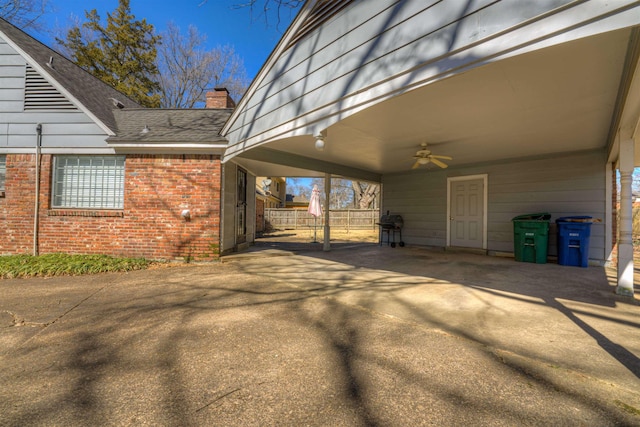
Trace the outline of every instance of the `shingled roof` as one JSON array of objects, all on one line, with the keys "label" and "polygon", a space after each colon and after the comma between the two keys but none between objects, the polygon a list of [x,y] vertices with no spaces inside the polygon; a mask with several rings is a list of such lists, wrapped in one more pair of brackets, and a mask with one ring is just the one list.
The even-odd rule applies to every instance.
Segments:
[{"label": "shingled roof", "polygon": [[115,108],[113,99],[117,100],[126,108],[140,108],[139,104],[129,98],[84,70],[65,57],[4,20],[0,18],[0,35],[21,50],[20,54],[24,56],[27,63],[38,70],[51,83],[55,82],[74,98],[107,128],[115,132],[115,121],[113,113]]},{"label": "shingled roof", "polygon": [[109,137],[107,141],[111,144],[125,143],[178,144],[226,144],[227,140],[219,133],[233,110],[229,109],[152,109],[140,108],[114,111],[117,127],[117,135]]}]

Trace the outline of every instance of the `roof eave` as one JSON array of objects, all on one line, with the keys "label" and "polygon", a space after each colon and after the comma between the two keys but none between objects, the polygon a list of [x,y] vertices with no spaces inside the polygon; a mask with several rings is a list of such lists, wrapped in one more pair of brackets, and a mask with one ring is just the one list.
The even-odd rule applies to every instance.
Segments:
[{"label": "roof eave", "polygon": [[107,141],[110,147],[114,149],[116,153],[121,154],[192,154],[223,155],[227,146],[226,144],[196,143],[143,143]]}]

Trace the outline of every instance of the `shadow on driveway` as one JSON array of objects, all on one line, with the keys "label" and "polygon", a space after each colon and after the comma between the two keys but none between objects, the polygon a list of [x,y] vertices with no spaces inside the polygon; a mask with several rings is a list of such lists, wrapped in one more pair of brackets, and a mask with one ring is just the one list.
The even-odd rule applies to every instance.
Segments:
[{"label": "shadow on driveway", "polygon": [[[0,281],[2,288],[0,338],[0,425],[372,425],[631,425],[640,423],[637,378],[629,365],[638,359],[638,306],[616,299],[603,269],[575,269],[567,274],[557,265],[522,265],[509,260],[406,248],[370,247],[282,256],[253,255],[230,262],[83,277]],[[592,338],[595,331],[637,358],[627,360]],[[555,300],[569,311],[570,316],[548,302]]]}]

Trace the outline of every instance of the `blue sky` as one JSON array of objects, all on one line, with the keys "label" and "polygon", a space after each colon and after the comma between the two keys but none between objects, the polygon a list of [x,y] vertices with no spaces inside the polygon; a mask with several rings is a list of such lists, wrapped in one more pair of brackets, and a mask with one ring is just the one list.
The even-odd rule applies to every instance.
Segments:
[{"label": "blue sky", "polygon": [[[212,48],[218,45],[231,45],[243,60],[249,78],[253,79],[260,69],[297,12],[282,8],[279,25],[275,8],[268,14],[266,22],[260,4],[255,8],[253,16],[249,8],[238,8],[237,5],[247,3],[247,0],[130,0],[131,10],[137,19],[145,18],[149,23],[153,24],[158,32],[164,31],[168,21],[174,21],[184,32],[190,24],[196,26],[201,34],[206,34],[208,47]],[[54,11],[47,14],[44,21],[47,27],[52,30],[68,28],[73,15],[84,21],[84,10],[96,9],[102,18],[106,18],[106,13],[114,10],[118,5],[118,0],[49,0]],[[53,34],[34,33],[34,36],[49,46],[54,46]]]}]

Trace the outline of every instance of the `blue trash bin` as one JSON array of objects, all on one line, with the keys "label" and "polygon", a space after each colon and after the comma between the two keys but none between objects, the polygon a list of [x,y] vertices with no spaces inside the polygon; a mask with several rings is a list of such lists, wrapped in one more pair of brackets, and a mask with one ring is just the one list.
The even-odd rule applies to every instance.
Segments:
[{"label": "blue trash bin", "polygon": [[592,217],[588,216],[573,216],[569,217],[556,218],[558,241],[557,239],[558,249],[558,264],[562,265],[571,266],[588,267],[588,262],[589,246]]}]

